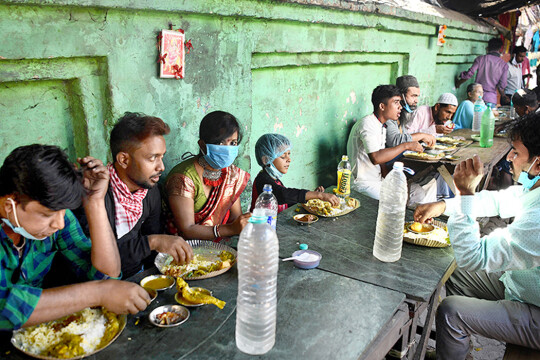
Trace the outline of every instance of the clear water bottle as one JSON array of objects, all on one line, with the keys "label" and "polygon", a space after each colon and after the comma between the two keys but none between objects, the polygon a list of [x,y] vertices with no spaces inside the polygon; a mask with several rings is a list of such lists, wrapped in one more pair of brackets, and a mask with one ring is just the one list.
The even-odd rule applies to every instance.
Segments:
[{"label": "clear water bottle", "polygon": [[276,228],[278,208],[278,203],[276,198],[272,192],[272,186],[266,183],[263,188],[263,192],[258,196],[253,212],[253,216],[264,216],[275,231]]},{"label": "clear water bottle", "polygon": [[350,196],[351,173],[351,166],[347,155],[343,155],[341,161],[338,166],[337,171],[337,188],[336,195],[343,198]]},{"label": "clear water bottle", "polygon": [[472,131],[479,132],[481,127],[481,122],[483,114],[486,108],[486,106],[480,95],[478,99],[474,104],[473,120],[472,127]]},{"label": "clear water bottle", "polygon": [[492,110],[488,107],[483,116],[482,121],[480,133],[480,146],[484,148],[488,148],[493,146],[493,140],[495,124],[495,117]]},{"label": "clear water bottle", "polygon": [[517,116],[515,109],[514,105],[513,107],[513,102],[511,98],[510,107],[510,112],[509,116],[511,120],[514,120]]},{"label": "clear water bottle", "polygon": [[401,256],[404,224],[406,205],[408,196],[407,187],[407,180],[403,170],[403,162],[395,162],[392,170],[384,179],[381,186],[380,197],[373,254],[376,258],[384,262],[394,262],[400,259]]},{"label": "clear water bottle", "polygon": [[277,277],[279,261],[279,245],[276,233],[266,222],[266,218],[253,215],[239,236],[237,264],[238,270],[238,287],[236,329],[235,335],[237,348],[246,354],[259,355],[268,352],[275,345],[277,298]]}]

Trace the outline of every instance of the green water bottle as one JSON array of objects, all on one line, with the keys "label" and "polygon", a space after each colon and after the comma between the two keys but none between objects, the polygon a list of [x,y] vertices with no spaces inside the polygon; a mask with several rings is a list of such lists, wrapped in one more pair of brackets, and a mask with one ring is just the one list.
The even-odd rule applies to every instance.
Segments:
[{"label": "green water bottle", "polygon": [[495,124],[495,117],[492,111],[491,107],[487,107],[483,114],[481,122],[480,135],[480,146],[485,148],[492,147],[493,143],[494,130]]}]

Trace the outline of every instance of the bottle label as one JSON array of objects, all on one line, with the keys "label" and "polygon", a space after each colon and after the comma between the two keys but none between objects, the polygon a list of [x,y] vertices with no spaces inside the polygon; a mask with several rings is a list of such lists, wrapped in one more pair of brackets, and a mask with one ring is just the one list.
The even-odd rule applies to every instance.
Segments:
[{"label": "bottle label", "polygon": [[276,230],[277,218],[277,216],[268,216],[267,221],[268,224],[271,225],[274,230]]},{"label": "bottle label", "polygon": [[351,170],[344,169],[342,170],[338,170],[337,174],[338,176],[338,180],[337,193],[341,196],[346,196],[350,195],[350,186],[351,174]]}]

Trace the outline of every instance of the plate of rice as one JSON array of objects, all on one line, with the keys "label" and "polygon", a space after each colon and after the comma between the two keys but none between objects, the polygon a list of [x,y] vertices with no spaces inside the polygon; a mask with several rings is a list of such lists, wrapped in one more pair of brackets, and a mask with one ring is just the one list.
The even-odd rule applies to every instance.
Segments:
[{"label": "plate of rice", "polygon": [[237,254],[236,250],[226,245],[206,240],[187,240],[186,242],[192,246],[194,257],[189,264],[180,265],[175,263],[171,255],[163,253],[159,253],[156,257],[154,263],[158,270],[163,274],[175,277],[179,277],[185,280],[193,280],[204,279],[214,277],[222,274],[229,270],[236,262]]},{"label": "plate of rice", "polygon": [[74,314],[52,321],[14,331],[11,342],[15,348],[32,357],[42,359],[80,359],[96,353],[105,348],[117,338],[126,326],[126,315],[118,315],[101,308],[87,308]]}]

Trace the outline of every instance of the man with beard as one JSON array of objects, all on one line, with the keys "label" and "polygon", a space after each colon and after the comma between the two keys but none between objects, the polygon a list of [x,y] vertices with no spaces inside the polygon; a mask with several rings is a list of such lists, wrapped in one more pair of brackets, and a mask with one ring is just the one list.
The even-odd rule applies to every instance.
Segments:
[{"label": "man with beard", "polygon": [[416,111],[413,121],[405,125],[408,132],[412,134],[417,133],[425,133],[433,135],[437,133],[446,134],[452,132],[452,129],[444,125],[449,120],[451,120],[457,108],[458,104],[456,96],[450,93],[443,93],[439,98],[434,106],[431,107],[427,105],[421,106]]},{"label": "man with beard", "polygon": [[[540,188],[540,114],[533,113],[514,122],[508,131],[513,148],[507,156],[514,180],[521,184],[499,191],[474,192],[483,175],[483,165],[477,155],[457,165],[454,174],[454,182],[459,195],[453,199],[418,206],[414,215],[415,221],[424,222],[443,213],[449,215],[448,229],[456,260],[459,268],[450,278],[446,285],[448,297],[439,306],[436,321],[437,336],[436,343],[437,359],[465,359],[468,353],[471,333],[505,342],[540,350],[539,324],[540,314],[540,289],[538,282],[540,275]],[[505,228],[500,228],[481,238],[476,217],[498,216],[505,218],[515,217],[513,222]]]},{"label": "man with beard", "polygon": [[393,147],[405,142],[416,141],[422,141],[429,146],[434,146],[436,141],[434,135],[422,133],[409,134],[404,125],[410,122],[414,116],[417,106],[420,93],[419,85],[417,79],[411,75],[405,75],[397,78],[396,80],[396,84],[401,94],[401,100],[400,102],[402,109],[398,120],[388,120],[386,123],[386,147]]},{"label": "man with beard", "polygon": [[[181,264],[190,261],[193,255],[192,249],[181,237],[161,234],[161,196],[157,184],[164,169],[163,158],[166,151],[165,135],[170,132],[170,127],[159,118],[136,113],[127,112],[118,121],[111,132],[110,141],[113,163],[108,165],[110,176],[110,184],[105,200],[109,221],[116,236],[121,259],[123,278],[128,277],[143,269],[144,264],[153,264],[152,252],[156,251],[172,255],[175,261]],[[87,230],[86,220],[83,216],[79,218],[83,229]]]}]

